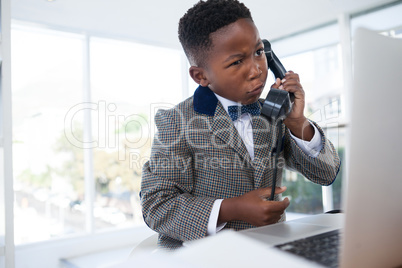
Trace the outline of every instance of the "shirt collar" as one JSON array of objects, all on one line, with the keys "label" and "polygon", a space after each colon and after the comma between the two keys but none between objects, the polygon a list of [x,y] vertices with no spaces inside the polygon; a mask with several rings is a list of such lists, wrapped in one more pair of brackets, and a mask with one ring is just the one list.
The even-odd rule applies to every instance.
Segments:
[{"label": "shirt collar", "polygon": [[241,104],[237,102],[227,99],[215,93],[214,93],[217,98],[220,102],[227,113],[228,113],[228,107],[234,105],[241,106]]}]

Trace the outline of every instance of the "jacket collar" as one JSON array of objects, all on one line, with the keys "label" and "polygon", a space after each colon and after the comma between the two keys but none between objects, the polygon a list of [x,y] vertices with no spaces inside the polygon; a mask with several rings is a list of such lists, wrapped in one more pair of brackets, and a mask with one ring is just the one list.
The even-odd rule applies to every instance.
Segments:
[{"label": "jacket collar", "polygon": [[204,87],[200,85],[196,90],[194,94],[194,110],[199,113],[208,115],[213,116],[214,116],[217,104],[218,104],[218,100],[214,93],[207,87]]},{"label": "jacket collar", "polygon": [[[196,90],[194,94],[194,110],[199,113],[204,114],[211,116],[214,116],[215,114],[216,107],[218,103],[218,100],[214,93],[207,87],[204,87],[200,85]],[[264,101],[263,99],[259,99],[259,101],[262,108]]]}]

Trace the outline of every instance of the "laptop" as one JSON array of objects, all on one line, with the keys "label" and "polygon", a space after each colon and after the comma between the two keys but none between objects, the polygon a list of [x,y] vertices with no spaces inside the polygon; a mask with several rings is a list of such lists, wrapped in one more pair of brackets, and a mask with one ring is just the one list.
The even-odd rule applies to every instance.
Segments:
[{"label": "laptop", "polygon": [[333,257],[337,260],[321,263],[325,267],[353,268],[358,267],[402,267],[402,161],[402,79],[402,40],[384,36],[366,29],[361,28],[356,30],[354,41],[354,83],[350,108],[351,114],[351,122],[348,135],[349,153],[344,163],[348,176],[347,187],[343,188],[344,213],[315,215],[291,221],[243,231],[241,233],[271,246],[275,246],[284,251],[291,252],[293,248],[292,244],[301,239],[305,242],[313,237],[320,238],[322,242],[314,242],[319,250],[325,246],[322,237],[328,234],[337,235],[340,240],[339,246],[331,246],[337,249]]}]

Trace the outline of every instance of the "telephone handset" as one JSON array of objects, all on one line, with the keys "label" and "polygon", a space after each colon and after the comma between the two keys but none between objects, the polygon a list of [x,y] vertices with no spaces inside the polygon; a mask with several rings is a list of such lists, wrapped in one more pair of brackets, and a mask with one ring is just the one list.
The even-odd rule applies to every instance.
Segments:
[{"label": "telephone handset", "polygon": [[[271,190],[271,194],[269,200],[274,201],[276,184],[278,164],[278,157],[283,146],[282,129],[283,125],[282,122],[290,112],[292,108],[292,103],[294,100],[294,94],[279,89],[271,88],[266,98],[262,107],[261,114],[265,116],[269,120],[276,123],[279,128],[278,135],[276,142],[276,149],[272,151],[275,155],[275,162],[272,180]],[[274,74],[275,78],[279,78],[282,80],[285,76],[286,71],[281,63],[272,50],[269,42],[265,39],[261,41],[263,41],[264,45],[264,51],[267,58],[268,67]]]},{"label": "telephone handset", "polygon": [[[265,100],[262,108],[261,113],[269,119],[274,121],[277,119],[284,119],[290,112],[292,108],[292,103],[294,100],[294,94],[286,92],[287,91],[271,88]],[[275,78],[279,78],[282,80],[285,76],[286,71],[282,64],[272,50],[271,45],[268,40],[263,40],[264,46],[264,51],[267,59],[268,67],[274,74]]]}]

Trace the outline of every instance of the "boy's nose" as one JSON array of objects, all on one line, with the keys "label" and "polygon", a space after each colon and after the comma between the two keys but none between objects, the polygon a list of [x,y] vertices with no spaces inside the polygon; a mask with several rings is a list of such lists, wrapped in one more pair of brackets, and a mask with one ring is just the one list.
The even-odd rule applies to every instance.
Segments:
[{"label": "boy's nose", "polygon": [[262,71],[259,65],[260,64],[255,63],[251,66],[249,76],[250,80],[251,79],[259,77],[262,73]]}]

